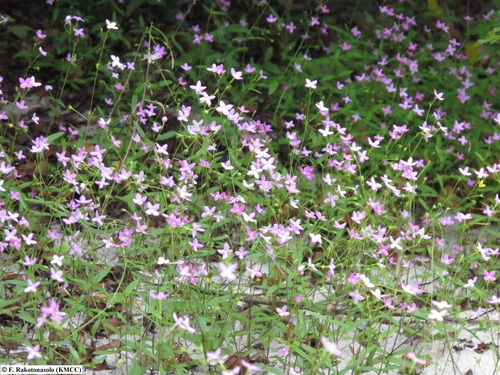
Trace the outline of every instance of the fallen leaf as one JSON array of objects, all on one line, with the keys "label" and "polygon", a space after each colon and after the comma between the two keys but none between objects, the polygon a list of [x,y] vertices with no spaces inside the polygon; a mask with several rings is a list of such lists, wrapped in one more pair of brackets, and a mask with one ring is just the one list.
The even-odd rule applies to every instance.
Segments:
[{"label": "fallen leaf", "polygon": [[116,368],[116,366],[112,366],[108,364],[107,363],[105,359],[104,361],[100,363],[93,366],[92,370],[97,371],[111,370],[115,370]]},{"label": "fallen leaf", "polygon": [[104,351],[110,349],[117,349],[121,347],[122,346],[122,342],[118,339],[115,339],[108,343],[95,348],[95,351]]},{"label": "fallen leaf", "polygon": [[116,318],[108,318],[103,321],[103,326],[107,334],[119,333],[117,328],[121,327],[122,323],[122,321]]}]

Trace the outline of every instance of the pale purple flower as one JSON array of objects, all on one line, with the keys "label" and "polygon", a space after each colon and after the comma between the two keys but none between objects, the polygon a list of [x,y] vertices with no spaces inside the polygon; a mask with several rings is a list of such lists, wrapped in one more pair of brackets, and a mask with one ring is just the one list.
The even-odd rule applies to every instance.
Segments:
[{"label": "pale purple flower", "polygon": [[356,304],[360,301],[366,300],[365,299],[365,297],[360,294],[358,289],[356,289],[355,292],[352,292],[348,294],[353,298],[354,302],[354,304]]},{"label": "pale purple flower", "polygon": [[291,349],[287,346],[282,344],[280,344],[280,346],[278,350],[278,355],[282,356],[283,357],[287,357],[289,354],[289,349]]},{"label": "pale purple flower", "polygon": [[290,315],[291,314],[287,311],[288,309],[286,305],[285,305],[281,308],[276,308],[276,312],[277,312],[279,316],[284,317],[286,317]]},{"label": "pale purple flower", "polygon": [[36,34],[39,39],[41,39],[41,40],[46,38],[46,37],[45,33],[44,35],[41,29],[40,29],[38,30],[37,30]]},{"label": "pale purple flower", "polygon": [[212,72],[218,75],[223,75],[226,71],[223,64],[218,65],[214,63],[213,63],[211,67],[206,69],[208,70],[206,71]]},{"label": "pale purple flower", "polygon": [[33,153],[40,153],[44,151],[45,150],[49,150],[49,145],[48,140],[47,138],[43,136],[39,136],[33,141],[33,145],[30,150]]},{"label": "pale purple flower", "polygon": [[37,259],[36,258],[32,259],[30,259],[28,255],[26,255],[24,260],[23,263],[24,266],[30,266],[36,264]]},{"label": "pale purple flower", "polygon": [[235,80],[241,80],[243,79],[242,74],[242,72],[241,71],[237,71],[233,68],[232,67],[230,71],[232,76]]},{"label": "pale purple flower", "polygon": [[38,290],[37,289],[40,284],[40,282],[35,282],[34,284],[29,278],[27,281],[27,286],[24,290],[24,291],[26,294],[30,293],[34,293]]},{"label": "pale purple flower", "polygon": [[452,264],[455,258],[450,258],[448,254],[444,254],[441,258],[441,262],[444,264],[448,265]]},{"label": "pale purple flower", "polygon": [[438,93],[435,89],[434,91],[434,95],[436,100],[442,101],[445,100],[443,96],[443,93]]},{"label": "pale purple flower", "polygon": [[218,265],[220,272],[220,277],[229,281],[233,281],[236,280],[237,276],[236,276],[235,272],[237,269],[238,265],[237,263],[229,264],[227,267],[224,263],[220,262],[219,261]]},{"label": "pale purple flower", "polygon": [[178,318],[176,313],[174,311],[173,316],[173,318],[175,322],[176,326],[177,326],[181,329],[193,334],[197,331],[194,328],[190,326],[190,319],[188,315]]},{"label": "pale purple flower", "polygon": [[419,284],[418,282],[412,285],[406,285],[403,283],[401,284],[401,288],[406,292],[410,294],[415,295],[424,293],[424,290],[423,290],[419,288]]},{"label": "pale purple flower", "polygon": [[52,266],[50,269],[51,276],[51,280],[52,279],[61,283],[65,282],[64,281],[63,277],[62,279],[63,273],[63,271],[61,270],[56,271]]},{"label": "pale purple flower", "polygon": [[413,352],[406,354],[406,357],[410,360],[411,360],[421,366],[424,366],[428,364],[427,360],[418,358]]},{"label": "pale purple flower", "polygon": [[230,160],[225,161],[227,162],[221,162],[221,166],[226,170],[233,170],[234,168],[231,164]]},{"label": "pale purple flower", "polygon": [[492,295],[489,300],[485,301],[489,304],[496,305],[500,304],[500,298],[495,295]]},{"label": "pale purple flower", "polygon": [[43,306],[40,308],[41,314],[42,312],[42,317],[39,318],[38,324],[37,326],[41,326],[46,318],[50,316],[50,320],[55,323],[59,325],[62,321],[62,317],[63,319],[67,314],[67,313],[59,311],[59,304],[55,299],[51,299],[48,306]]},{"label": "pale purple flower", "polygon": [[496,276],[495,278],[496,270],[489,271],[485,270],[483,272],[483,276],[485,281],[496,281]]},{"label": "pale purple flower", "polygon": [[233,252],[234,251],[230,248],[228,243],[226,242],[225,242],[222,249],[217,250],[217,251],[222,257],[222,259],[227,259]]},{"label": "pale purple flower", "polygon": [[169,293],[166,293],[161,291],[157,293],[151,292],[151,298],[157,300],[164,300],[168,298],[169,297]]},{"label": "pale purple flower", "polygon": [[27,346],[26,349],[28,353],[27,358],[25,358],[29,361],[33,359],[42,358],[42,356],[40,353],[40,345],[38,344],[32,348]]},{"label": "pale purple flower", "polygon": [[251,372],[257,372],[261,370],[258,366],[243,359],[241,359],[240,362],[242,366]]},{"label": "pale purple flower", "polygon": [[273,14],[270,14],[266,19],[267,22],[270,23],[274,23],[278,20],[277,19]]},{"label": "pale purple flower", "polygon": [[226,356],[221,356],[221,348],[219,347],[213,352],[207,352],[206,355],[206,360],[209,365],[214,366],[221,364],[224,362]]}]

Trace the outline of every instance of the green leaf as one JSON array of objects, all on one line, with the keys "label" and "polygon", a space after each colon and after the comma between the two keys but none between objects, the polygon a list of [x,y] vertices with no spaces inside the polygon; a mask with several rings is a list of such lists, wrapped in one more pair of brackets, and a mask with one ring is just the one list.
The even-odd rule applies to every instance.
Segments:
[{"label": "green leaf", "polygon": [[274,284],[276,285],[271,286],[266,293],[266,297],[268,297],[272,295],[277,289],[278,291],[279,285]]},{"label": "green leaf", "polygon": [[51,144],[56,140],[63,136],[66,133],[62,132],[60,132],[52,134],[47,137],[49,144]]},{"label": "green leaf", "polygon": [[12,25],[14,26],[9,26],[7,29],[20,39],[26,39],[28,35],[28,33],[32,32],[34,30],[32,28],[26,25]]},{"label": "green leaf", "polygon": [[125,13],[126,18],[130,18],[135,11],[140,7],[145,5],[144,2],[144,0],[132,0],[129,4]]},{"label": "green leaf", "polygon": [[141,280],[137,279],[133,281],[126,287],[125,292],[125,296],[129,296],[130,295],[136,290],[138,285],[139,285],[140,281]]},{"label": "green leaf", "polygon": [[157,139],[158,140],[164,140],[172,138],[176,136],[177,132],[178,131],[171,131],[164,133],[160,135]]},{"label": "green leaf", "polygon": [[275,80],[270,84],[269,91],[268,95],[271,96],[276,90],[279,86],[279,83],[281,83],[277,80]]},{"label": "green leaf", "polygon": [[270,60],[272,56],[274,51],[273,47],[269,47],[266,51],[264,55],[264,57],[263,61],[266,62],[270,61]]}]

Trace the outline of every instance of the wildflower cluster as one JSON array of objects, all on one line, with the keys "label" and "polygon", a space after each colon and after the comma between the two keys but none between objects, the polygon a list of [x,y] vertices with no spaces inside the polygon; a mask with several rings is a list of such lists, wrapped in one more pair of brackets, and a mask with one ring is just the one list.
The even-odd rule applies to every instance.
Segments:
[{"label": "wildflower cluster", "polygon": [[[224,374],[266,371],[296,374],[328,370],[388,371],[399,366],[422,367],[434,360],[424,352],[428,343],[438,339],[451,340],[466,324],[480,319],[483,330],[489,333],[498,319],[499,296],[496,288],[499,252],[495,239],[500,211],[499,172],[500,111],[496,98],[499,56],[485,56],[481,64],[472,64],[461,40],[443,20],[404,14],[409,9],[380,6],[374,22],[341,29],[327,4],[310,7],[307,20],[290,17],[290,9],[273,8],[270,2],[259,1],[246,17],[234,22],[234,5],[221,0],[209,19],[190,25],[191,7],[178,14],[176,28],[166,33],[152,26],[145,30],[136,49],[130,53],[106,44],[123,32],[120,21],[111,17],[91,26],[84,16],[68,15],[64,19],[69,52],[61,66],[65,80],[56,98],[51,83],[36,71],[51,58],[44,30],[35,31],[32,67],[11,83],[15,89],[1,97],[0,207],[2,268],[6,287],[0,299],[14,325],[11,335],[26,347],[26,360],[41,364],[72,362],[99,369],[102,351],[113,349],[134,354],[132,370],[139,374],[153,367],[165,373],[194,365]],[[86,52],[97,60],[90,84],[94,91],[84,114],[65,101],[65,91],[80,82],[70,82]],[[82,43],[97,32],[101,43],[94,56]],[[28,99],[51,96],[54,115]],[[402,350],[388,344],[391,334],[411,337]],[[84,119],[80,124],[65,117],[63,109]],[[96,339],[105,339],[110,346],[96,347]]]}]

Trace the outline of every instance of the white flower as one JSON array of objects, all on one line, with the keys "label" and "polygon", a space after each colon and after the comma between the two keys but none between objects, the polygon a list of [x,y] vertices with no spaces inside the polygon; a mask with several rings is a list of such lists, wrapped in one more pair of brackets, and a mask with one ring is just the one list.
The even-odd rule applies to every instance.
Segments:
[{"label": "white flower", "polygon": [[432,309],[430,315],[429,313],[428,318],[432,320],[443,321],[443,317],[447,312],[446,310],[440,311],[438,311],[434,309]]},{"label": "white flower", "polygon": [[226,170],[233,170],[234,168],[231,164],[229,160],[224,163],[221,163],[221,166]]},{"label": "white flower", "polygon": [[159,265],[169,264],[170,262],[169,260],[162,257],[159,257],[157,263]]},{"label": "white flower", "polygon": [[438,301],[432,301],[432,304],[436,306],[439,310],[442,310],[447,309],[452,307],[453,306],[446,301],[436,302]]},{"label": "white flower", "polygon": [[59,266],[60,267],[62,267],[62,261],[64,258],[64,256],[58,257],[60,256],[54,255],[53,254],[53,258],[50,262],[50,264],[55,264]]},{"label": "white flower", "polygon": [[442,101],[445,100],[443,96],[443,93],[438,93],[435,89],[434,91],[435,99],[438,100]]},{"label": "white flower", "polygon": [[306,88],[315,89],[317,88],[317,82],[319,81],[315,80],[312,80],[312,81],[306,78],[306,82],[305,86]]},{"label": "white flower", "polygon": [[322,338],[321,336],[321,341],[326,351],[331,354],[337,356],[343,356],[344,353],[340,350],[337,344],[333,342],[330,342],[327,337],[323,336]]},{"label": "white flower", "polygon": [[106,20],[106,26],[108,30],[118,30],[118,28],[116,22],[110,22],[107,18]]},{"label": "white flower", "polygon": [[311,238],[311,242],[314,243],[320,243],[321,245],[322,241],[321,234],[317,234],[309,233],[309,235]]},{"label": "white flower", "polygon": [[220,273],[220,277],[227,280],[232,281],[236,280],[237,276],[236,276],[235,272],[238,266],[238,263],[230,264],[227,267],[224,263],[220,262],[219,262],[218,266],[219,266]]},{"label": "white flower", "polygon": [[197,331],[192,327],[190,325],[190,320],[189,316],[186,315],[186,316],[179,318],[177,316],[175,312],[173,314],[173,318],[175,322],[176,325],[183,330],[187,331],[191,333],[195,333]]},{"label": "white flower", "polygon": [[496,304],[500,304],[500,298],[495,295],[492,295],[489,300],[485,301],[489,304],[496,305]]}]

